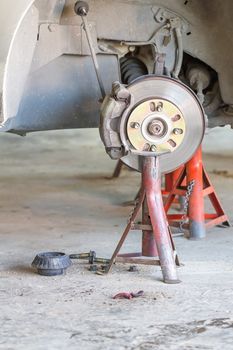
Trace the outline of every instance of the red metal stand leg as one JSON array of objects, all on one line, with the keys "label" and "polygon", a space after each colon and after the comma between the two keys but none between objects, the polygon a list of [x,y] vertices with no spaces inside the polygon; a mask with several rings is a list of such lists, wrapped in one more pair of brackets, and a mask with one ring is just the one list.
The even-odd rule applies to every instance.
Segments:
[{"label": "red metal stand leg", "polygon": [[189,219],[189,223],[190,239],[200,239],[206,237],[205,220],[204,214],[205,212],[204,208],[203,187],[203,172],[202,155],[202,151],[201,147],[199,147],[192,159],[187,163],[187,182],[188,184],[191,180],[195,180],[195,184],[191,195],[189,201],[189,209],[188,213]]},{"label": "red metal stand leg", "polygon": [[129,221],[117,246],[114,252],[106,269],[106,273],[108,273],[111,269],[120,250],[129,232],[134,221],[137,216],[138,212],[139,212],[143,202],[145,198],[145,192],[144,190],[140,192],[140,196],[138,200],[138,202],[135,208],[134,209]]},{"label": "red metal stand leg", "polygon": [[181,174],[182,170],[183,172],[184,167],[183,165],[181,166],[177,169],[172,172],[173,186],[174,184],[175,183],[176,183]]},{"label": "red metal stand leg", "polygon": [[[172,172],[172,180],[173,184],[171,190],[169,191],[171,191],[175,183],[176,183],[180,176],[184,168],[183,164],[182,166]],[[179,196],[178,198],[179,206],[179,210],[183,210],[184,201],[184,197],[183,196]]]},{"label": "red metal stand leg", "polygon": [[[142,239],[142,256],[151,257],[157,257],[158,255],[158,253],[155,238],[154,234],[152,230],[143,230]],[[142,214],[142,224],[148,225],[152,224],[151,223],[147,202],[147,201],[144,201],[143,203]]]},{"label": "red metal stand leg", "polygon": [[143,175],[142,179],[146,194],[146,198],[148,206],[151,221],[158,251],[159,258],[162,271],[163,277],[165,283],[178,283],[181,281],[178,280],[176,266],[171,241],[168,228],[168,224],[165,213],[163,203],[161,192],[161,177],[159,169],[159,158],[149,157],[145,157],[143,165]]},{"label": "red metal stand leg", "polygon": [[173,181],[173,173],[167,173],[169,174],[165,174],[165,189],[164,187],[165,193],[169,193],[172,190],[174,182]]},{"label": "red metal stand leg", "polygon": [[[180,176],[180,175],[184,168],[184,166],[182,166],[170,173],[165,175],[165,186],[163,190],[162,191],[163,197],[164,195],[164,200],[166,200],[166,196],[168,196],[171,191],[172,191],[175,184]],[[183,208],[183,197],[181,196],[178,197],[180,198],[175,198],[174,204],[179,204],[180,208],[178,209],[182,210]]]}]

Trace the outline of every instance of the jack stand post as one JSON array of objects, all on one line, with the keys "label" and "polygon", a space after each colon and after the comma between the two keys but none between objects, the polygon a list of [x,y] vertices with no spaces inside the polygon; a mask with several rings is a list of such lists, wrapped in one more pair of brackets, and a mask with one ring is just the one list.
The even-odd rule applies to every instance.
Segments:
[{"label": "jack stand post", "polygon": [[[164,282],[172,284],[181,282],[180,281],[177,276],[177,272],[176,265],[180,266],[178,259],[164,209],[161,191],[161,176],[159,166],[159,156],[144,156],[142,159],[143,164],[142,175],[142,183],[140,193],[135,207],[129,219],[129,221],[117,246],[111,258],[109,263],[106,267],[106,274],[110,271],[115,262],[134,264],[155,265],[161,266],[162,273]],[[142,253],[134,253],[118,255],[121,248],[130,230],[142,230],[143,234],[142,245]],[[134,224],[141,207],[143,210],[142,224]],[[143,254],[151,256],[158,255],[158,259],[148,259]]]}]

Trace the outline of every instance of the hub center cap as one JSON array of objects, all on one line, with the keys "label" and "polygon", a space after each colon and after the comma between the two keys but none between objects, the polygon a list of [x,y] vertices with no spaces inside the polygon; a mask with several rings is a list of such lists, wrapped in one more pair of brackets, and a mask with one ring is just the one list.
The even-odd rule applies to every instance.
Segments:
[{"label": "hub center cap", "polygon": [[166,131],[167,128],[165,123],[163,123],[163,121],[158,119],[154,119],[148,126],[148,131],[150,135],[159,137],[163,136]]}]

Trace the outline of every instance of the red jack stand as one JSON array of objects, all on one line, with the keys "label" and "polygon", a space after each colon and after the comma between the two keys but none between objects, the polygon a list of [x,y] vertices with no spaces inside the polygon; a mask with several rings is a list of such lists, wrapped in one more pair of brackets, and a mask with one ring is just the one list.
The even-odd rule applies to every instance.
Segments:
[{"label": "red jack stand", "polygon": [[180,167],[172,172],[164,175],[165,179],[164,188],[162,191],[162,194],[165,196],[169,195],[169,194],[172,190],[175,183],[179,177],[183,169],[183,166]]},{"label": "red jack stand", "polygon": [[[176,265],[179,265],[179,263],[164,209],[161,192],[161,178],[159,168],[159,158],[157,157],[148,156],[143,158],[142,184],[137,203],[129,219],[129,221],[119,242],[105,271],[109,272],[115,262],[136,264],[155,265],[160,265],[162,270],[164,283],[178,283],[180,282],[177,277]],[[142,242],[142,253],[137,253],[118,255],[119,252],[130,230],[142,230],[143,235]],[[142,224],[135,224],[135,220],[141,208],[142,208]],[[148,259],[144,257],[155,257],[158,256],[159,260]]]},{"label": "red jack stand", "polygon": [[[164,187],[162,190],[163,200],[165,204],[166,200],[166,199],[172,190],[174,185],[175,184],[184,168],[183,164],[182,166],[170,173],[164,175]],[[180,196],[175,198],[173,204],[176,204],[174,205],[178,206],[179,210],[182,210],[183,206],[183,198],[185,197]]]},{"label": "red jack stand", "polygon": [[[221,205],[202,163],[202,150],[200,146],[199,148],[193,157],[185,166],[167,198],[165,205],[165,212],[168,213],[169,210],[176,196],[185,196],[187,191],[187,187],[190,182],[195,181],[194,186],[189,198],[188,213],[187,212],[188,224],[183,225],[184,229],[189,229],[190,239],[200,239],[206,237],[206,228],[212,227],[218,225],[222,225],[227,227],[231,226],[225,213]],[[184,218],[183,214],[166,214],[170,225],[177,226],[178,222]],[[208,196],[215,210],[215,213],[205,213],[204,206],[204,197]]]}]

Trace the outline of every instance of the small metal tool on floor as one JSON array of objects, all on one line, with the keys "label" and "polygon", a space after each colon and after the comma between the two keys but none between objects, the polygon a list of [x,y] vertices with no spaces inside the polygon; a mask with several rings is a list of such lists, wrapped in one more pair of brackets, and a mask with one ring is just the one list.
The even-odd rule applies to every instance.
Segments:
[{"label": "small metal tool on floor", "polygon": [[70,259],[87,260],[88,260],[89,264],[93,264],[96,257],[96,252],[91,250],[91,251],[87,253],[71,254],[69,255]]},{"label": "small metal tool on floor", "polygon": [[84,260],[88,260],[88,263],[93,267],[89,269],[93,271],[99,270],[94,267],[95,265],[96,264],[100,264],[107,265],[110,261],[110,259],[100,258],[96,256],[96,252],[91,250],[89,253],[71,254],[69,256],[70,259]]}]

